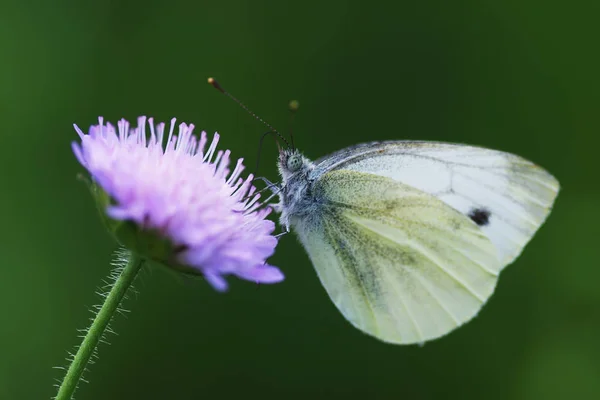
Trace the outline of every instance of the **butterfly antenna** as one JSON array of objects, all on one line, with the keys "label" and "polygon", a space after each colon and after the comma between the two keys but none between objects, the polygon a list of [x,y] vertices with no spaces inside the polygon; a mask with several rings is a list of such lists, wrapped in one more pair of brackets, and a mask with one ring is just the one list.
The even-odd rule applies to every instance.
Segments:
[{"label": "butterfly antenna", "polygon": [[256,114],[250,110],[249,110],[247,106],[228,92],[224,90],[220,84],[213,78],[209,76],[208,83],[234,101],[242,108],[256,119],[265,125],[283,141],[288,147],[292,147],[288,141],[271,125],[265,121]]},{"label": "butterfly antenna", "polygon": [[[257,155],[255,168],[254,173],[255,177],[257,175],[258,171],[259,164],[261,151],[264,139],[267,135],[272,134],[270,135],[277,133],[273,131],[267,131],[262,135],[259,141],[259,145]],[[278,149],[281,153],[281,149],[278,142],[277,143]]]},{"label": "butterfly antenna", "polygon": [[291,146],[294,150],[295,148],[293,137],[293,124],[295,115],[299,108],[299,102],[296,100],[292,100],[289,102],[290,118],[290,129],[289,134],[291,145]]}]

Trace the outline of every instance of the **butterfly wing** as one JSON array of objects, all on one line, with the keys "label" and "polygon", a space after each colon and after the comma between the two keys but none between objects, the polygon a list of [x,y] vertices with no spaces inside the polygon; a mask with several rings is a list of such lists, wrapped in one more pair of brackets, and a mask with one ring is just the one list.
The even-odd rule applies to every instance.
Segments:
[{"label": "butterfly wing", "polygon": [[497,249],[501,264],[505,266],[513,262],[548,216],[559,190],[559,183],[551,174],[527,160],[512,154],[473,146],[436,142],[394,141],[367,143],[345,149],[317,161],[317,166],[312,174],[316,178],[327,172],[342,169],[368,173],[384,176],[431,194],[478,223]]},{"label": "butterfly wing", "polygon": [[321,205],[318,212],[306,217],[293,219],[292,224],[314,265],[321,281],[332,300],[344,316],[357,328],[386,342],[405,344],[422,342],[442,336],[474,317],[493,291],[501,268],[495,248],[489,239],[473,221],[435,197],[390,178],[348,170],[336,170],[324,174],[313,186],[314,199]]}]

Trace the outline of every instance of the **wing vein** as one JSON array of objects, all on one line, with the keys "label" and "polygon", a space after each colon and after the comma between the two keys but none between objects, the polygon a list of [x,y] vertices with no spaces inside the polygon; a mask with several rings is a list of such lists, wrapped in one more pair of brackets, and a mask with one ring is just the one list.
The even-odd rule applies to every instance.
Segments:
[{"label": "wing vein", "polygon": [[422,286],[431,296],[439,305],[450,317],[458,326],[461,322],[457,319],[455,315],[448,310],[440,300],[434,293],[431,288],[425,281],[421,275],[417,272],[413,271],[409,271],[410,274],[416,277],[416,279],[420,282]]},{"label": "wing vein", "polygon": [[[394,292],[400,300],[411,322],[414,327],[420,341],[423,341],[424,337],[422,332],[407,303],[394,284],[393,283],[389,285],[392,286]],[[386,275],[389,277],[389,274]]]},{"label": "wing vein", "polygon": [[[520,216],[522,219],[534,227],[539,225],[536,220],[530,219],[528,213],[518,213],[515,211],[509,209],[503,205],[499,202],[495,202],[497,205],[497,207],[502,207],[507,213]],[[497,193],[493,187],[483,182],[464,173],[458,171],[454,171],[455,173],[459,173],[462,177],[475,183],[480,186],[485,188],[493,193]],[[514,200],[512,197],[506,196],[499,194],[503,199],[521,209],[522,209],[522,205]],[[466,196],[462,196],[466,198]]]},{"label": "wing vein", "polygon": [[397,244],[404,245],[409,247],[421,253],[442,271],[460,285],[478,300],[484,302],[485,300],[464,282],[459,279],[452,273],[446,269],[433,253],[431,253],[431,249],[428,249],[411,240],[404,243],[399,242],[390,237],[375,230],[371,227],[360,222],[361,220],[350,217],[350,219],[359,224],[365,229],[375,234],[385,238]]},{"label": "wing vein", "polygon": [[474,291],[471,287],[461,280],[447,269],[431,252],[430,254],[430,249],[426,249],[419,245],[413,242],[409,246],[413,247],[415,250],[419,251],[424,255],[437,266],[440,270],[446,274],[465,289],[479,301],[484,302],[485,298],[482,297]]},{"label": "wing vein", "polygon": [[[368,306],[372,319],[374,323],[375,333],[379,334],[380,330],[377,318],[377,315],[372,305],[365,286],[364,287],[364,283],[360,278],[355,280],[358,281],[361,292],[367,306]],[[338,236],[342,236],[341,233],[333,224],[327,223],[327,225],[330,231],[335,231]],[[347,277],[346,271],[342,268],[340,268],[343,274]],[[355,313],[356,315],[361,314],[359,313]]]}]

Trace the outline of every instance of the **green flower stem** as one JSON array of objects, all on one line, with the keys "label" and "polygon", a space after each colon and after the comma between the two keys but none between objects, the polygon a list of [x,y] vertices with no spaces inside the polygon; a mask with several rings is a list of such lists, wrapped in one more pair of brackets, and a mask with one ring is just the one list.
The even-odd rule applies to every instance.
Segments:
[{"label": "green flower stem", "polygon": [[94,319],[65,376],[55,399],[58,400],[71,400],[73,394],[77,387],[79,381],[95,349],[110,321],[117,310],[124,296],[139,272],[143,263],[143,259],[131,252],[129,259],[105,299],[105,301],[100,310]]}]

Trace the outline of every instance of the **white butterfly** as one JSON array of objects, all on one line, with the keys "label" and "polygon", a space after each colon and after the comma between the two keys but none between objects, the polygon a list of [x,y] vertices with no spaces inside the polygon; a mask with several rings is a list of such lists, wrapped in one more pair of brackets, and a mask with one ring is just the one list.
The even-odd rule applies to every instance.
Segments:
[{"label": "white butterfly", "polygon": [[346,319],[359,329],[386,342],[401,344],[419,343],[443,336],[473,318],[492,294],[501,270],[516,259],[548,215],[559,190],[559,182],[543,169],[516,155],[472,146],[435,142],[391,141],[369,143],[347,148],[314,162],[292,149],[281,151],[278,164],[283,183],[276,189],[281,199],[275,209],[281,213],[281,223],[288,230],[292,228],[305,248],[329,296]]}]

